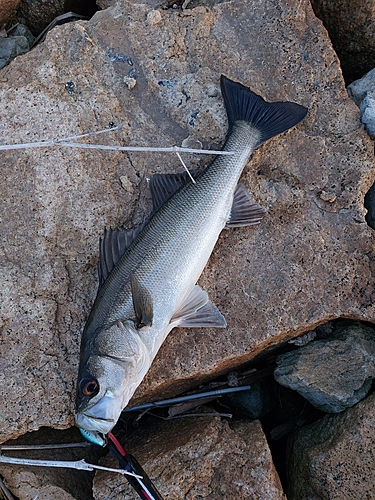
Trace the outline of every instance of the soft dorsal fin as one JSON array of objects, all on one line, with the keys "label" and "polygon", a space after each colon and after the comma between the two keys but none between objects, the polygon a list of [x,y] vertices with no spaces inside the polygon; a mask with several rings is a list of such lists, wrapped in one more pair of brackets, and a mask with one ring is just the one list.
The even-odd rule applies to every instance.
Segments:
[{"label": "soft dorsal fin", "polygon": [[201,289],[198,285],[193,285],[181,302],[171,320],[170,324],[172,328],[177,327],[195,328],[202,327],[211,327],[222,328],[226,327],[226,322],[224,317],[209,299],[207,293]]},{"label": "soft dorsal fin", "polygon": [[151,326],[153,319],[153,304],[152,297],[148,289],[142,285],[134,274],[131,274],[131,288],[133,305],[136,317],[136,326],[138,329],[142,328],[146,326]]},{"label": "soft dorsal fin", "polygon": [[237,185],[234,195],[233,202],[229,219],[225,227],[228,228],[258,224],[267,213],[261,206],[253,201],[245,186],[241,183]]},{"label": "soft dorsal fin", "polygon": [[[156,174],[151,177],[149,184],[152,196],[154,211],[158,210],[166,201],[182,187],[192,180],[187,172],[182,172],[177,174]],[[203,173],[199,171],[191,171],[193,178],[196,179]]]},{"label": "soft dorsal fin", "polygon": [[99,261],[98,266],[99,284],[99,288],[101,287],[113,269],[144,227],[144,224],[129,230],[110,229],[108,230],[105,228],[103,238],[100,239],[99,248]]}]

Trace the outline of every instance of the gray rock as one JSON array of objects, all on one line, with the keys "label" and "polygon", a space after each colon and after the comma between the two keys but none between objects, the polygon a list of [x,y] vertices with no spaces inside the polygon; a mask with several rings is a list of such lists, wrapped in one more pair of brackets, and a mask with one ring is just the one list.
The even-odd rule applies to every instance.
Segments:
[{"label": "gray rock", "polygon": [[251,384],[251,389],[246,391],[232,394],[225,398],[224,404],[229,406],[230,411],[235,410],[240,413],[240,416],[256,420],[260,418],[275,408],[276,404],[276,397],[272,390],[272,386],[267,382],[261,381],[257,381]]},{"label": "gray rock", "polygon": [[373,138],[375,137],[375,90],[367,92],[360,106],[361,120],[370,136]]},{"label": "gray rock", "polygon": [[367,93],[375,89],[375,69],[373,69],[359,79],[353,82],[347,87],[348,94],[351,99],[359,106],[360,106],[365,97],[366,97]]},{"label": "gray rock", "polygon": [[332,500],[370,500],[374,498],[375,484],[375,470],[374,466],[375,456],[374,445],[375,409],[375,396],[371,395],[354,407],[336,415],[327,415],[315,423],[301,429],[289,439],[287,453],[287,466],[289,485],[287,495],[289,500],[304,500],[309,499]]},{"label": "gray rock", "polygon": [[295,390],[309,401],[313,405],[320,410],[331,413],[337,413],[352,406],[365,397],[371,386],[372,379],[375,375],[375,331],[371,328],[355,322],[353,325],[341,327],[332,338],[313,342],[308,345],[297,350],[278,356],[277,361],[277,367],[274,372],[275,379],[282,385]]},{"label": "gray rock", "polygon": [[0,37],[0,69],[4,67],[11,62],[14,58],[18,56],[26,53],[29,51],[34,39],[33,35],[27,27],[23,25],[17,25],[17,27],[12,31],[10,36],[5,38]]}]

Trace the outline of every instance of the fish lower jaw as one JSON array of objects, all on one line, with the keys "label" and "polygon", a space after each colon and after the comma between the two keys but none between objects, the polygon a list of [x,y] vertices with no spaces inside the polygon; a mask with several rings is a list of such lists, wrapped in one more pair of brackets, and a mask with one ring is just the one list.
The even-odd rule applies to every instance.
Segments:
[{"label": "fish lower jaw", "polygon": [[88,416],[84,414],[75,414],[75,425],[79,428],[85,431],[94,432],[99,432],[105,435],[109,433],[113,428],[117,422],[117,420],[111,419],[104,419],[92,417]]}]

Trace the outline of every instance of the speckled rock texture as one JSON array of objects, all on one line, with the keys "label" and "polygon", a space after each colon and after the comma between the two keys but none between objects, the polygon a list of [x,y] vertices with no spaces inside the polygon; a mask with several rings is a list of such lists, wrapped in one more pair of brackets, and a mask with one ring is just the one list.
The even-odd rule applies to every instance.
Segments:
[{"label": "speckled rock texture", "polygon": [[365,397],[371,387],[372,380],[375,376],[375,331],[371,328],[359,323],[355,323],[340,327],[331,338],[313,342],[295,351],[279,355],[277,359],[277,366],[274,372],[275,379],[282,385],[298,392],[317,408],[328,413],[337,413],[352,406]]},{"label": "speckled rock texture", "polygon": [[311,0],[312,5],[316,14],[323,22],[328,31],[334,47],[340,59],[342,66],[344,75],[348,83],[361,77],[367,72],[375,67],[375,43],[374,39],[375,17],[375,6],[372,0]]},{"label": "speckled rock texture", "polygon": [[[49,33],[45,42],[0,71],[0,143],[21,143],[74,135],[102,129],[113,123],[123,126],[119,131],[85,140],[123,145],[154,146],[180,145],[185,138],[201,141],[204,147],[220,148],[225,140],[227,123],[218,85],[221,72],[250,86],[268,100],[291,100],[309,107],[309,115],[299,126],[256,150],[241,179],[269,215],[259,227],[224,231],[199,282],[226,317],[228,329],[173,330],[131,403],[174,395],[251,360],[264,349],[297,336],[330,319],[340,316],[375,321],[375,265],[374,236],[364,219],[363,197],[374,180],[373,145],[360,124],[358,109],[347,96],[339,66],[322,23],[315,17],[308,1],[274,0],[251,2],[238,0],[209,7],[202,5],[189,10],[155,8],[145,4],[122,1],[88,21],[59,26]],[[2,196],[0,202],[2,241],[0,248],[0,398],[0,442],[45,425],[60,429],[72,425],[80,336],[96,292],[97,280],[98,241],[104,227],[139,224],[152,208],[146,179],[156,172],[178,172],[183,169],[175,155],[82,150],[57,147],[2,151]],[[185,158],[191,168],[204,167],[209,158]]]},{"label": "speckled rock texture", "polygon": [[[286,499],[278,475],[274,468],[269,448],[259,421],[230,423],[217,417],[193,417],[177,421],[164,423],[136,433],[131,439],[126,441],[127,451],[136,456],[163,497],[170,500],[222,499],[262,499],[277,500]],[[135,494],[122,476],[104,472],[98,472],[94,479],[93,493],[95,500],[108,500],[121,498],[125,500],[134,500]],[[116,467],[114,459],[108,457],[100,463],[110,467]]]},{"label": "speckled rock texture", "polygon": [[290,487],[287,493],[288,500],[320,499],[325,500],[370,500],[374,498],[375,483],[373,433],[375,422],[375,414],[374,409],[375,397],[372,393],[366,400],[338,415],[326,416],[319,421],[306,427],[295,433],[289,442],[289,459],[288,459]]},{"label": "speckled rock texture", "polygon": [[0,0],[0,30],[4,26],[10,21],[15,18],[16,11],[18,6],[19,6],[20,0]]}]

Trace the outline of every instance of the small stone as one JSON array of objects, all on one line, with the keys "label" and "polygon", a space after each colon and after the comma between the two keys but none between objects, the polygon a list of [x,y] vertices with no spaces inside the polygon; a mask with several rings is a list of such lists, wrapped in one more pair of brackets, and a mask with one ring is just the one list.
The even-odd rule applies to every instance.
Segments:
[{"label": "small stone", "polygon": [[366,96],[368,92],[375,89],[375,68],[366,74],[360,79],[353,82],[347,87],[348,95],[359,107],[362,102]]},{"label": "small stone", "polygon": [[332,203],[336,201],[336,194],[332,192],[328,192],[324,190],[322,190],[319,195],[322,200],[326,202]]},{"label": "small stone", "polygon": [[152,26],[156,25],[161,22],[162,18],[160,11],[156,10],[151,10],[147,15],[147,20],[148,24]]},{"label": "small stone", "polygon": [[127,76],[125,76],[123,80],[125,84],[130,90],[134,88],[135,87],[137,82],[135,78]]},{"label": "small stone", "polygon": [[125,176],[121,176],[120,179],[121,185],[124,190],[131,193],[133,192],[133,186],[128,177],[124,175]]},{"label": "small stone", "polygon": [[302,346],[306,345],[316,338],[317,335],[315,331],[311,330],[300,336],[294,339],[289,340],[288,343],[293,344],[299,347]]}]

